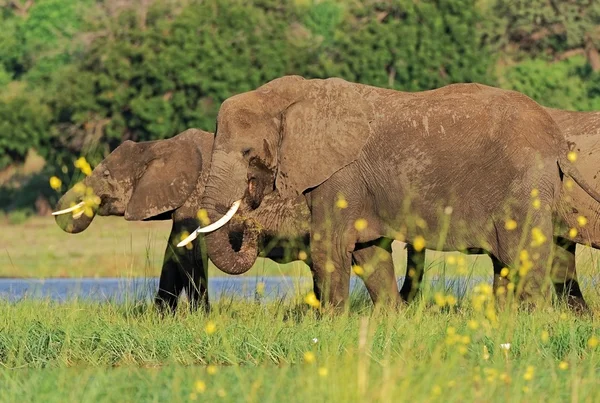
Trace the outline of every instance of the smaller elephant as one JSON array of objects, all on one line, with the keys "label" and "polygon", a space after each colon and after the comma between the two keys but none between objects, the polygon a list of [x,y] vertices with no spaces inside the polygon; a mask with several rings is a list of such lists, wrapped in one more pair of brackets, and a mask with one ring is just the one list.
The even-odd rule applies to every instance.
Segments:
[{"label": "smaller elephant", "polygon": [[58,211],[54,213],[57,224],[66,232],[79,233],[88,228],[95,216],[122,216],[129,221],[172,220],[173,224],[164,256],[156,303],[161,308],[167,306],[175,311],[179,294],[185,289],[192,307],[196,308],[200,304],[208,307],[207,280],[207,258],[200,248],[201,239],[188,249],[180,249],[172,247],[180,240],[181,234],[194,229],[197,221],[199,199],[203,192],[210,160],[210,154],[213,142],[213,134],[196,129],[189,129],[170,139],[146,142],[125,141],[97,166],[91,174],[64,194],[57,204]]},{"label": "smaller elephant", "polygon": [[[94,169],[91,175],[65,193],[57,204],[58,211],[54,213],[57,224],[65,231],[76,234],[88,228],[95,216],[122,216],[129,221],[172,220],[172,227],[165,253],[155,303],[162,311],[166,308],[175,311],[180,293],[185,289],[192,309],[202,306],[206,310],[209,306],[207,283],[208,259],[203,246],[203,237],[198,238],[189,248],[175,248],[184,233],[192,232],[198,225],[198,215],[201,197],[209,170],[214,134],[196,129],[189,129],[169,139],[145,142],[126,141],[118,147]],[[270,196],[269,209],[259,209],[251,216],[244,218],[256,221],[261,228],[260,247],[261,255],[280,263],[285,263],[297,260],[302,251],[307,250],[308,238],[308,210],[305,203],[300,204],[292,200],[278,199],[275,193]],[[305,262],[310,265],[310,257],[306,254]]]}]

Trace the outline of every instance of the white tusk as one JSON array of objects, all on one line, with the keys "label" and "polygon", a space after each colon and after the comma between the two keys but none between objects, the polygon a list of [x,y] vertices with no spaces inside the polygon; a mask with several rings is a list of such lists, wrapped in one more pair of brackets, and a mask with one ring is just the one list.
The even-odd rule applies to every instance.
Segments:
[{"label": "white tusk", "polygon": [[82,207],[85,205],[85,202],[81,202],[76,205],[68,208],[66,209],[60,210],[52,213],[52,215],[60,215],[64,214],[69,213]]},{"label": "white tusk", "polygon": [[237,200],[239,201],[234,202],[228,212],[221,218],[215,222],[203,228],[198,228],[192,232],[189,236],[176,245],[180,247],[184,246],[196,239],[199,233],[205,233],[214,231],[220,228],[226,224],[234,215],[237,211],[241,203],[241,200]]}]

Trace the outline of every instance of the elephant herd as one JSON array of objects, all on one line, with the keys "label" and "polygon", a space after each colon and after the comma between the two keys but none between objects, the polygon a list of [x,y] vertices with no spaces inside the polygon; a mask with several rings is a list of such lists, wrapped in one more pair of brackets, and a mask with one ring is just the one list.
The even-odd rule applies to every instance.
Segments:
[{"label": "elephant herd", "polygon": [[[529,307],[548,303],[553,287],[572,309],[587,310],[575,271],[575,244],[599,247],[600,213],[600,164],[596,164],[600,146],[600,112],[572,112],[545,108],[520,93],[477,84],[455,84],[425,92],[403,92],[353,83],[337,78],[307,80],[298,76],[284,76],[246,93],[235,95],[220,105],[215,134],[192,128],[170,139],[137,143],[126,140],[93,170],[92,174],[68,191],[57,204],[56,221],[62,229],[73,234],[87,229],[96,214],[124,216],[126,220],[172,220],[173,225],[165,253],[156,302],[162,308],[176,309],[179,294],[185,289],[193,307],[208,307],[207,278],[208,258],[224,273],[241,274],[250,269],[259,255],[284,263],[302,258],[312,270],[314,294],[322,304],[339,308],[348,302],[352,264],[364,268],[361,276],[374,303],[398,304],[413,298],[422,279],[425,249],[489,254],[493,262],[495,291],[514,289],[520,301]],[[399,293],[391,257],[391,244],[395,239],[408,244],[407,276]]]}]

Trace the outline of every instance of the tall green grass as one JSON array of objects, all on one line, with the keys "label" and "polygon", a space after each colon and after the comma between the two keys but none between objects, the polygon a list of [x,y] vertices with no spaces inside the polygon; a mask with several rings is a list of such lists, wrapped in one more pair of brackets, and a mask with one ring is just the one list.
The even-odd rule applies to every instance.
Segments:
[{"label": "tall green grass", "polygon": [[455,305],[433,302],[429,294],[410,307],[394,311],[372,307],[365,295],[354,295],[349,313],[338,315],[320,314],[299,301],[244,302],[227,296],[215,303],[210,314],[190,313],[183,306],[176,316],[161,317],[146,303],[122,305],[78,302],[58,303],[27,300],[17,303],[0,302],[0,400],[5,401],[274,401],[390,401],[395,400],[438,401],[542,401],[547,400],[598,401],[597,377],[600,366],[600,324],[596,318],[575,316],[560,307],[531,313],[507,309],[496,312],[488,289],[484,286],[472,291]]}]

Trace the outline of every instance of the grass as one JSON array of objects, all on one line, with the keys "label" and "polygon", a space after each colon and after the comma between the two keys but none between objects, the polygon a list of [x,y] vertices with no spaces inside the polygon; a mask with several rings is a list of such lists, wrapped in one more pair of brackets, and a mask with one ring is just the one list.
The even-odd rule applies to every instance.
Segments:
[{"label": "grass", "polygon": [[[600,401],[596,384],[600,365],[600,323],[596,316],[576,316],[560,306],[530,313],[511,310],[496,311],[489,285],[483,285],[450,299],[430,287],[419,301],[398,311],[375,310],[363,294],[354,294],[348,314],[320,316],[301,299],[243,302],[230,295],[214,303],[210,315],[188,312],[182,304],[176,316],[161,317],[148,301],[123,304],[74,301],[64,303],[26,299],[16,303],[0,301],[0,402],[26,401],[237,401],[260,402],[347,401],[351,402],[403,400],[428,401],[543,401],[547,400]],[[96,219],[89,230],[79,235],[64,234],[50,218],[34,218],[21,225],[3,225],[0,232],[0,275],[27,277],[158,276],[170,223],[130,223],[118,218]],[[450,263],[444,254],[430,252],[428,276],[490,277],[489,258],[453,254],[455,262]],[[299,263],[279,266],[262,258],[247,275],[309,275],[306,267]],[[578,251],[579,272],[585,277],[597,268],[596,256],[586,248]],[[599,292],[588,287],[584,292],[595,313],[600,309]],[[405,258],[400,247],[393,252],[398,263]],[[398,264],[398,273],[403,275],[404,264]],[[219,274],[213,267],[210,275]]]},{"label": "grass", "polygon": [[[0,401],[240,401],[257,402],[294,401],[389,401],[396,400],[435,401],[542,401],[547,400],[598,401],[597,377],[600,366],[600,348],[594,343],[600,336],[600,322],[590,317],[578,317],[560,309],[530,313],[501,311],[496,318],[490,312],[491,297],[483,287],[452,308],[428,304],[425,299],[398,312],[374,310],[364,296],[355,294],[349,314],[320,317],[301,303],[286,301],[243,303],[232,298],[224,298],[215,304],[210,315],[190,314],[182,308],[177,316],[162,318],[145,304],[118,305],[75,302],[60,304],[27,300],[14,304],[0,302]],[[484,304],[470,303],[478,297]],[[508,351],[500,346],[510,342]]]}]

